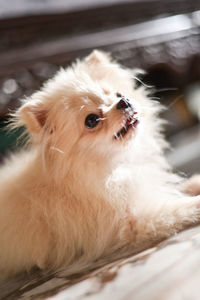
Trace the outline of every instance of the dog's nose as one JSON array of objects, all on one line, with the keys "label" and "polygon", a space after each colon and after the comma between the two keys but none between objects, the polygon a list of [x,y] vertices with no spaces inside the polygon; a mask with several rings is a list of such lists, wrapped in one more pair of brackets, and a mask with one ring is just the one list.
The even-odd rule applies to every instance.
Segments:
[{"label": "dog's nose", "polygon": [[125,99],[123,96],[117,104],[116,108],[119,109],[125,109],[131,107],[131,105],[128,100],[129,99]]}]

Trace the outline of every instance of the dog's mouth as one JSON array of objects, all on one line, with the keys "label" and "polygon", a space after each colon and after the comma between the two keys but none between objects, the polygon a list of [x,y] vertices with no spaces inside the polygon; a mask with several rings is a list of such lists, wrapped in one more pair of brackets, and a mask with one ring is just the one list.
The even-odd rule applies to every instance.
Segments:
[{"label": "dog's mouth", "polygon": [[125,136],[129,131],[130,130],[135,129],[137,126],[139,122],[139,121],[136,115],[137,115],[137,112],[133,111],[135,112],[132,112],[132,114],[125,115],[124,125],[123,126],[118,132],[114,134],[114,139],[117,139],[125,137]]}]

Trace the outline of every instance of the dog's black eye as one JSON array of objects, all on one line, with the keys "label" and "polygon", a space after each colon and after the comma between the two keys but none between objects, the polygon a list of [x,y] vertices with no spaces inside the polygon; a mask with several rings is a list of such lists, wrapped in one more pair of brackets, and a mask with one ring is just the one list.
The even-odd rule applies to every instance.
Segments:
[{"label": "dog's black eye", "polygon": [[100,119],[98,115],[96,114],[90,114],[86,117],[85,121],[85,125],[86,127],[91,129],[92,128],[96,127],[99,122]]}]

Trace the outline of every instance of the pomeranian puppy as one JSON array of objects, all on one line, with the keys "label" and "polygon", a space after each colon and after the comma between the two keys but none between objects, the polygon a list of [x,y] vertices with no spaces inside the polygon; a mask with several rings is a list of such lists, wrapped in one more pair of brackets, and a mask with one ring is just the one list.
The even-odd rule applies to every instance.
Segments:
[{"label": "pomeranian puppy", "polygon": [[[27,271],[36,266],[42,269],[52,269],[65,268],[70,271],[78,270],[83,266],[91,265],[99,259],[109,260],[130,253],[136,253],[149,247],[175,233],[200,221],[200,196],[192,197],[181,192],[181,178],[173,173],[162,153],[167,145],[161,133],[162,123],[158,116],[162,108],[160,104],[150,99],[143,87],[135,89],[134,71],[122,67],[111,59],[109,55],[99,51],[95,51],[82,61],[78,61],[67,69],[62,69],[38,91],[29,98],[24,100],[21,106],[14,115],[12,124],[14,128],[24,125],[30,137],[27,148],[15,154],[0,167],[0,272],[5,278],[22,271]],[[197,176],[190,185],[200,180]]]}]

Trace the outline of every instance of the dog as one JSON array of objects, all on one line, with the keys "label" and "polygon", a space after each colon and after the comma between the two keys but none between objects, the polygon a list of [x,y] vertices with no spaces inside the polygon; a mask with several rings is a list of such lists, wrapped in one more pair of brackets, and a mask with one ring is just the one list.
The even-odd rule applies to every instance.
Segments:
[{"label": "dog", "polygon": [[89,266],[102,259],[106,261],[131,253],[137,253],[190,226],[200,222],[200,177],[196,176],[184,185],[187,192],[194,188],[196,197],[183,192],[182,178],[174,173],[164,156],[164,151],[168,146],[162,134],[163,120],[158,116],[163,109],[160,104],[152,100],[143,86],[136,88],[135,71],[123,67],[113,60],[109,54],[96,50],[87,57],[77,61],[70,67],[62,69],[39,90],[29,98],[23,100],[21,106],[12,116],[11,127],[16,128],[24,125],[29,138],[24,149],[12,155],[3,165],[0,170],[0,272],[4,279],[21,272],[28,271],[37,265],[40,269],[51,270],[65,269],[72,272],[85,266]]}]

